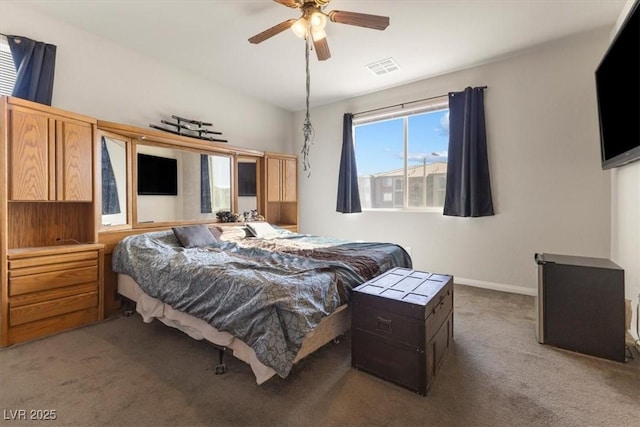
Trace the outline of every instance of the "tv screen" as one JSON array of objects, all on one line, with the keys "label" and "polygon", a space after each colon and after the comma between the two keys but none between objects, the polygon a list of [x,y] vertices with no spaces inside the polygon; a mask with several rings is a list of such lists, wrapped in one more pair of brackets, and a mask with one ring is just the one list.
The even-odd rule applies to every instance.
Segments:
[{"label": "tv screen", "polygon": [[622,25],[597,68],[595,73],[600,131],[601,157],[602,169],[608,169],[618,167],[633,161],[640,160],[640,6],[640,1],[636,1],[625,21]]},{"label": "tv screen", "polygon": [[137,158],[137,173],[138,195],[177,195],[177,160],[175,159],[156,156],[138,153]]},{"label": "tv screen", "polygon": [[256,196],[257,192],[256,175],[256,163],[238,162],[238,196]]}]

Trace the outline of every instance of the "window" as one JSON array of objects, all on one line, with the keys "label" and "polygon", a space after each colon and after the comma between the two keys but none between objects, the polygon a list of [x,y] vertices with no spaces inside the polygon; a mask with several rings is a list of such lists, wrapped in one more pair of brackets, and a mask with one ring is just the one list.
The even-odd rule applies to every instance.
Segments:
[{"label": "window", "polygon": [[358,175],[358,182],[362,209],[438,210],[443,207],[446,185],[449,127],[448,97],[444,96],[416,106],[354,117],[354,144]]},{"label": "window", "polygon": [[0,35],[0,96],[5,95],[11,95],[15,84],[16,76],[16,70],[6,37]]}]

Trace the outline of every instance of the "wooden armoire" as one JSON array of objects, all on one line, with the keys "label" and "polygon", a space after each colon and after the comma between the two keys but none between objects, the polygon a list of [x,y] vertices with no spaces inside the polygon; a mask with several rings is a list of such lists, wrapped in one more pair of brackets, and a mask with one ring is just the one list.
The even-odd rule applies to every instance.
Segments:
[{"label": "wooden armoire", "polygon": [[5,346],[47,335],[99,320],[102,316],[103,245],[97,243],[94,194],[96,145],[94,139],[96,119],[12,97],[1,97],[0,102],[0,162],[2,174],[0,193],[0,345]]}]

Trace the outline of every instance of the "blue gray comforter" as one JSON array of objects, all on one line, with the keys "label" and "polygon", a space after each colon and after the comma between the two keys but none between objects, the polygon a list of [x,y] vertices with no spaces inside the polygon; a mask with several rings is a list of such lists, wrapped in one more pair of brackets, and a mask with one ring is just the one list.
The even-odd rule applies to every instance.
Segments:
[{"label": "blue gray comforter", "polygon": [[126,237],[118,245],[113,254],[112,265],[115,272],[130,275],[147,294],[168,304],[175,309],[204,320],[221,331],[226,331],[239,338],[253,348],[258,359],[282,377],[287,377],[305,335],[315,328],[322,318],[332,313],[340,304],[348,302],[352,288],[396,266],[411,267],[411,258],[399,245],[382,243],[359,243],[286,232],[276,239],[247,238],[234,242],[225,242],[207,247],[184,249],[169,230]]}]

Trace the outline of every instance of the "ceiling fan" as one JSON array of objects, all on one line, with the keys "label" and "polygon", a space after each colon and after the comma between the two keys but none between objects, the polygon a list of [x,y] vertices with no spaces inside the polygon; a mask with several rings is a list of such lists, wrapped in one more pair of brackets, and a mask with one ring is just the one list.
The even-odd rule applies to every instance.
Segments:
[{"label": "ceiling fan", "polygon": [[310,32],[318,60],[323,61],[331,57],[324,29],[328,19],[333,22],[380,30],[386,29],[389,24],[389,17],[352,12],[334,10],[326,13],[321,10],[332,0],[272,0],[287,7],[302,10],[302,18],[286,20],[250,38],[249,43],[258,44],[290,28],[298,37],[305,38]]}]

